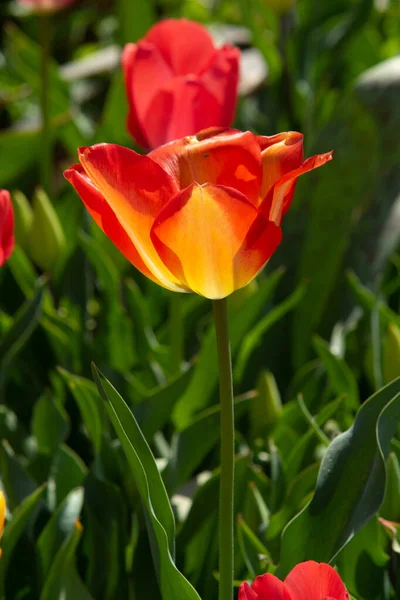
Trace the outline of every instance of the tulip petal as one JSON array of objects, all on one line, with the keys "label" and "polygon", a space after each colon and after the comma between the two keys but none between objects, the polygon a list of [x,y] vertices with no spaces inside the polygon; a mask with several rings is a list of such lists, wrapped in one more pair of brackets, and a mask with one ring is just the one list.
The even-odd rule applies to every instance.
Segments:
[{"label": "tulip petal", "polygon": [[212,38],[205,28],[199,24],[185,19],[166,19],[153,26],[146,36],[146,40],[158,48],[164,59],[176,75],[186,75],[192,73],[199,73],[208,63],[216,51]]},{"label": "tulip petal", "polygon": [[272,574],[264,574],[266,575],[259,576],[255,579],[252,585],[252,589],[257,595],[257,600],[295,600],[286,588],[285,584]]},{"label": "tulip petal", "polygon": [[10,256],[14,248],[14,217],[10,194],[5,190],[0,190],[0,266],[2,266]]},{"label": "tulip petal", "polygon": [[257,136],[262,151],[261,155],[262,159],[263,177],[261,195],[261,201],[278,181],[287,173],[301,166],[303,162],[303,135],[296,132],[289,132],[267,137]]},{"label": "tulip petal", "polygon": [[221,126],[229,127],[234,119],[234,115],[236,106],[239,75],[239,63],[240,53],[238,49],[231,46],[224,46],[218,50],[205,70],[201,77],[201,82],[216,96],[220,109],[220,118],[211,125],[215,125],[217,123]]},{"label": "tulip petal", "polygon": [[332,160],[332,151],[324,154],[314,156],[308,159],[299,167],[285,174],[274,186],[267,194],[260,207],[260,211],[269,215],[269,218],[279,225],[290,206],[294,193],[297,178],[301,175],[317,168]]},{"label": "tulip petal", "polygon": [[152,148],[187,135],[194,135],[198,131],[219,122],[221,108],[214,95],[201,83],[196,76],[176,77],[163,86],[154,96],[143,119],[146,124],[146,133]]},{"label": "tulip petal", "polygon": [[259,196],[262,176],[260,148],[254,135],[248,131],[244,133],[234,130],[215,129],[211,128],[191,138],[185,138],[157,149],[148,155],[174,178],[181,189],[188,187],[194,182],[200,184],[209,183],[233,188],[247,197],[253,204],[257,205]]},{"label": "tulip petal", "polygon": [[172,179],[161,169],[159,165],[146,156],[142,156],[128,149],[113,144],[98,144],[100,145],[79,149],[79,155],[80,161],[87,175],[107,204],[132,242],[147,268],[160,283],[167,288],[182,291],[179,281],[172,275],[161,261],[150,240],[150,232],[155,217],[169,200],[178,191]]},{"label": "tulip petal", "polygon": [[[122,62],[126,90],[129,102],[128,129],[137,142],[145,148],[151,148],[165,141],[165,137],[154,140],[150,130],[155,128],[151,117],[148,123],[148,113],[151,103],[158,91],[173,78],[173,73],[156,47],[145,39],[137,44],[128,44],[123,51]],[[165,130],[165,120],[159,130],[159,137]]]},{"label": "tulip petal", "polygon": [[249,229],[257,216],[257,210],[244,196],[232,189],[208,184],[202,185],[193,184],[175,197],[157,216],[151,234],[154,245],[161,258],[170,271],[191,290],[206,297],[213,299],[226,297],[236,289],[234,258],[246,237]]},{"label": "tulip petal", "polygon": [[258,600],[258,596],[251,588],[247,582],[243,582],[239,587],[238,600]]},{"label": "tulip petal", "polygon": [[163,285],[146,266],[131,240],[123,228],[112,210],[104,198],[93,184],[81,165],[77,164],[64,172],[64,176],[73,186],[79,195],[88,211],[96,223],[124,256],[141,272],[147,277],[160,285]]},{"label": "tulip petal", "polygon": [[348,600],[349,597],[345,587],[339,575],[330,565],[322,563],[320,564],[313,561],[306,561],[295,566],[286,578],[284,583],[286,587],[290,592],[292,600],[321,600],[331,597],[337,600]]},{"label": "tulip petal", "polygon": [[234,263],[236,287],[239,289],[251,282],[264,267],[275,251],[282,239],[282,230],[273,222],[268,220],[260,213],[251,226],[247,235],[241,247],[235,256]]}]

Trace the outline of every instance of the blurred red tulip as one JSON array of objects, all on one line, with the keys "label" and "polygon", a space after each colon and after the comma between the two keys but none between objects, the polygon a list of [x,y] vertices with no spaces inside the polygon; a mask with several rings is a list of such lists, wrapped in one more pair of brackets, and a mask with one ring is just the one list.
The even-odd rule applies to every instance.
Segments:
[{"label": "blurred red tulip", "polygon": [[34,12],[40,14],[44,14],[53,13],[62,10],[71,4],[76,0],[18,0],[19,3],[29,8]]},{"label": "blurred red tulip", "polygon": [[281,240],[281,221],[291,202],[297,177],[331,160],[331,153],[315,156],[303,162],[303,135],[292,131],[269,137],[257,136],[251,133],[213,128],[165,145],[144,156],[117,145],[101,144],[79,150],[80,165],[74,165],[64,175],[74,186],[96,222],[119,249],[142,273],[160,285],[174,291],[194,292],[212,299],[222,298],[247,285],[265,265]]},{"label": "blurred red tulip", "polygon": [[0,266],[2,266],[12,253],[14,246],[14,218],[13,209],[9,192],[5,190],[0,190]]},{"label": "blurred red tulip", "polygon": [[349,600],[349,595],[339,575],[332,567],[327,564],[308,561],[299,564],[295,566],[283,582],[273,575],[269,574],[257,577],[250,587],[246,582],[242,584],[239,589],[239,600]]},{"label": "blurred red tulip", "polygon": [[145,37],[136,44],[128,44],[124,49],[122,62],[129,105],[128,129],[138,144],[147,149],[151,149],[170,141],[189,135],[193,135],[205,128],[213,126],[229,127],[233,120],[237,97],[239,58],[239,51],[229,44],[217,49],[208,31],[200,24],[183,19],[177,20],[169,19],[161,22],[152,27]]}]

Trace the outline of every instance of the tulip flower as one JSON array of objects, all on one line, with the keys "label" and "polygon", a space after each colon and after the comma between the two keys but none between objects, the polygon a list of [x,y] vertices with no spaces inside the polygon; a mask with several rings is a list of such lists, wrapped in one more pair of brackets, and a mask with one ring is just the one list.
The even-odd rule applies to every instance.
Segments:
[{"label": "tulip flower", "polygon": [[237,95],[239,59],[239,51],[230,45],[217,48],[207,30],[200,24],[183,19],[177,20],[169,19],[161,22],[152,27],[145,37],[136,44],[128,44],[124,50],[122,60],[127,95],[129,104],[128,129],[138,144],[147,149],[155,148],[165,143],[185,136],[192,135],[203,129],[213,126],[228,127],[233,121]]},{"label": "tulip flower", "polygon": [[9,259],[14,247],[14,219],[13,208],[9,192],[5,190],[0,190],[0,267]]},{"label": "tulip flower", "polygon": [[[0,491],[0,541],[2,536],[4,527],[5,517],[6,507],[5,498],[3,492]],[[0,547],[0,558],[2,553],[1,548]]]},{"label": "tulip flower", "polygon": [[293,132],[264,137],[235,130],[211,129],[167,144],[144,156],[126,148],[110,144],[101,144],[79,149],[80,164],[73,166],[64,174],[76,189],[95,221],[131,263],[145,275],[167,289],[182,292],[194,292],[211,299],[223,298],[248,284],[266,264],[281,240],[281,221],[291,202],[297,177],[331,160],[331,153],[315,156],[303,162],[303,135]]},{"label": "tulip flower", "polygon": [[48,14],[52,13],[57,12],[65,8],[74,2],[76,0],[18,0],[20,4],[27,7],[37,14]]},{"label": "tulip flower", "polygon": [[349,595],[339,575],[332,567],[327,564],[308,561],[299,564],[294,567],[283,582],[276,577],[270,574],[263,575],[256,578],[250,588],[247,582],[241,584],[239,590],[239,600],[349,600]]}]

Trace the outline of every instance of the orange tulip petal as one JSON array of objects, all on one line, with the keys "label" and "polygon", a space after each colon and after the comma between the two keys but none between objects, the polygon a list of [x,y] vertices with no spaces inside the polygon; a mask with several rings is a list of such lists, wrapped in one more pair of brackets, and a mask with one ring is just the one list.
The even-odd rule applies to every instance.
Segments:
[{"label": "orange tulip petal", "polygon": [[201,84],[197,76],[176,77],[161,88],[155,95],[147,110],[144,120],[146,124],[146,132],[150,142],[150,146],[154,148],[170,140],[181,138],[186,135],[193,135],[198,131],[220,121],[221,107],[216,98],[205,86]]},{"label": "orange tulip petal", "polygon": [[257,214],[255,207],[241,194],[231,189],[208,184],[202,185],[194,184],[175,196],[156,218],[151,234],[154,245],[163,261],[175,276],[184,283],[193,291],[211,299],[222,298],[233,292],[236,288],[234,258],[246,237],[249,229]]},{"label": "orange tulip petal", "polygon": [[262,150],[262,163],[263,175],[260,202],[279,180],[287,173],[301,166],[303,159],[303,135],[296,132],[288,132],[268,137],[264,137],[258,136],[258,141]]},{"label": "orange tulip petal", "polygon": [[326,598],[333,598],[336,600],[348,600],[349,597],[345,587],[339,575],[330,565],[322,563],[320,564],[313,561],[306,561],[295,566],[285,580],[285,585],[294,600],[320,600]]},{"label": "orange tulip petal", "polygon": [[[191,138],[184,138],[153,151],[148,156],[157,162],[174,178],[181,189],[188,187],[193,183],[203,184],[208,183],[232,188],[240,192],[256,205],[259,197],[262,173],[260,148],[254,135],[249,132],[244,133],[229,129],[208,129]],[[217,136],[212,134],[218,132]]]},{"label": "orange tulip petal", "polygon": [[153,246],[150,239],[150,232],[155,217],[169,200],[178,191],[172,179],[161,169],[159,165],[146,156],[141,156],[130,150],[116,145],[108,144],[99,145],[80,149],[79,154],[80,161],[86,173],[112,211],[130,239],[147,267],[161,284],[170,289],[182,290],[178,282],[171,274],[160,259]]},{"label": "orange tulip petal", "polygon": [[153,26],[147,34],[145,39],[159,49],[164,59],[176,75],[186,75],[192,73],[197,73],[203,69],[216,51],[212,38],[205,28],[199,24],[185,19],[166,19]]},{"label": "orange tulip petal", "polygon": [[266,264],[280,243],[282,238],[282,231],[275,223],[266,219],[262,214],[258,214],[249,231],[241,247],[237,253],[234,260],[235,280],[237,289],[243,287],[255,278],[260,271]]},{"label": "orange tulip petal", "polygon": [[163,285],[152,273],[146,266],[131,240],[123,228],[112,210],[104,198],[93,184],[81,165],[79,164],[73,166],[63,174],[66,178],[73,186],[79,195],[88,211],[96,223],[124,256],[141,272],[147,277],[160,285]]},{"label": "orange tulip petal", "polygon": [[295,600],[286,588],[284,583],[275,576],[271,574],[264,574],[266,575],[259,576],[255,579],[252,585],[252,589],[257,595],[257,600]]},{"label": "orange tulip petal", "polygon": [[280,179],[268,193],[260,207],[260,211],[269,215],[269,219],[280,225],[283,217],[289,209],[294,194],[295,186],[298,177],[303,174],[315,169],[323,165],[332,159],[332,151],[327,153],[311,157],[304,162],[301,166],[287,173]]}]

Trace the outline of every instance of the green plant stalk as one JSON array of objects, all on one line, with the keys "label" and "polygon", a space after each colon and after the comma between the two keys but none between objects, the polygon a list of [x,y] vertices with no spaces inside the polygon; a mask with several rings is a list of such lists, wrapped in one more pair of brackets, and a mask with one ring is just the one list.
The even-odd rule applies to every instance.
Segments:
[{"label": "green plant stalk", "polygon": [[234,504],[234,413],[232,369],[228,325],[227,304],[226,298],[213,301],[213,307],[216,335],[218,354],[221,424],[221,463],[219,509],[219,600],[233,600],[234,563],[234,538],[233,534]]},{"label": "green plant stalk", "polygon": [[169,318],[170,344],[171,371],[173,375],[179,374],[184,357],[184,333],[182,313],[182,298],[180,293],[170,293]]},{"label": "green plant stalk", "polygon": [[42,122],[41,141],[41,184],[46,193],[51,196],[52,153],[51,127],[50,118],[50,82],[49,74],[51,51],[51,37],[52,31],[50,15],[44,14],[39,17],[40,23],[41,68],[40,74],[41,80],[40,101]]}]

